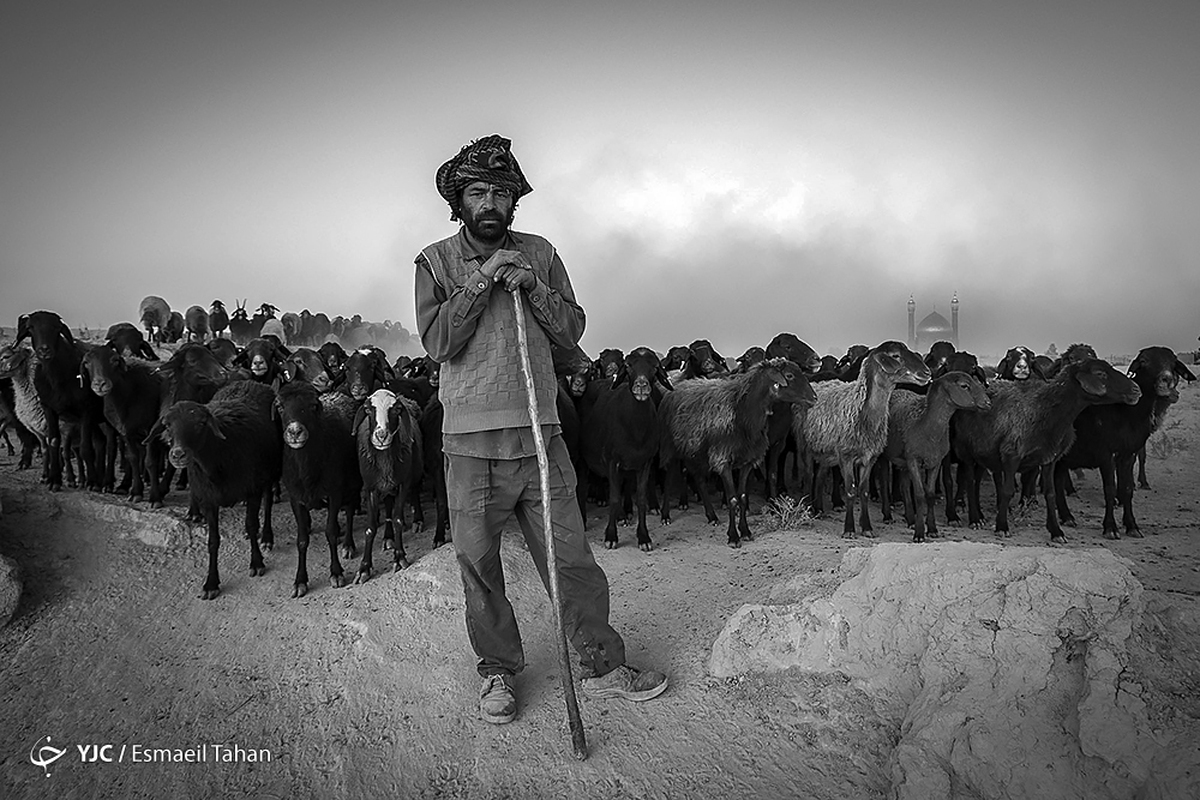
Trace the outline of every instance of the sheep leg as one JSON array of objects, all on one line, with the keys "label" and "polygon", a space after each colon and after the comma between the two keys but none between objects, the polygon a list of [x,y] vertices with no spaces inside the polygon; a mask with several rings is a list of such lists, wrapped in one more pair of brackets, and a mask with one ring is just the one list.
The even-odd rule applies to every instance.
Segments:
[{"label": "sheep leg", "polygon": [[262,493],[262,497],[263,519],[260,540],[263,548],[267,551],[271,551],[274,545],[274,541],[272,519],[272,511],[275,500],[273,487],[268,487]]},{"label": "sheep leg", "polygon": [[354,582],[360,584],[369,581],[373,573],[373,549],[379,522],[379,498],[377,490],[372,489],[367,492],[367,500],[366,517],[364,533],[364,548],[358,571]]},{"label": "sheep leg", "polygon": [[1055,502],[1059,519],[1061,524],[1074,527],[1076,523],[1066,499],[1067,493],[1064,478],[1068,475],[1068,471],[1066,467],[1062,465],[1055,466],[1056,480]]},{"label": "sheep leg", "polygon": [[843,538],[854,538],[856,534],[854,513],[855,509],[855,500],[859,493],[859,482],[853,459],[845,458],[841,460],[840,468],[842,477],[842,495],[845,508]]},{"label": "sheep leg", "polygon": [[1136,458],[1138,467],[1137,474],[1138,488],[1147,490],[1152,489],[1148,481],[1145,469],[1146,457],[1146,448],[1144,445],[1138,452]]},{"label": "sheep leg", "polygon": [[746,486],[750,471],[749,467],[743,467],[738,474],[736,499],[738,507],[739,518],[738,525],[739,534],[743,540],[750,541],[754,539],[748,524],[747,518],[749,505],[748,500],[748,494]]},{"label": "sheep leg", "polygon": [[311,529],[311,513],[307,506],[293,496],[290,501],[297,528],[297,568],[292,597],[297,598],[305,596],[308,588],[307,553]]},{"label": "sheep leg", "polygon": [[715,511],[708,489],[708,472],[698,466],[697,469],[689,469],[689,473],[694,481],[695,487],[700,496],[700,498],[705,509],[706,519],[710,525],[717,525],[720,521]]},{"label": "sheep leg", "polygon": [[982,514],[980,506],[980,486],[982,479],[982,469],[973,462],[962,462],[960,466],[960,480],[959,491],[966,491],[967,495],[968,525],[971,529],[977,530],[982,528]]},{"label": "sheep leg", "polygon": [[1067,541],[1058,519],[1055,501],[1055,493],[1056,489],[1055,472],[1057,461],[1042,465],[1042,482],[1043,496],[1047,506],[1046,521],[1046,526],[1051,536],[1051,544],[1063,544]]},{"label": "sheep leg", "polygon": [[619,462],[615,459],[611,459],[607,466],[609,492],[608,497],[608,520],[605,531],[605,548],[614,549],[618,547],[618,537],[617,530],[621,504],[621,472]]},{"label": "sheep leg", "polygon": [[919,462],[911,458],[907,463],[907,471],[901,475],[905,483],[904,494],[906,522],[909,518],[909,501],[908,490],[912,491],[915,508],[912,514],[912,523],[914,532],[912,542],[917,543],[924,542],[926,538],[925,531],[927,521],[928,499],[924,476]]},{"label": "sheep leg", "polygon": [[[721,470],[720,475],[725,493],[728,498],[728,528],[727,533],[728,545],[733,548],[741,548],[741,539],[738,529],[737,522],[740,499],[736,492],[731,467],[727,465]],[[706,510],[709,506],[707,492],[705,492],[704,501],[705,499]]]},{"label": "sheep leg", "polygon": [[996,494],[997,511],[995,525],[995,532],[1002,537],[1006,537],[1010,535],[1008,520],[1009,505],[1015,490],[1017,471],[1016,464],[1011,462],[1002,465],[1001,469],[994,472],[993,476]]},{"label": "sheep leg", "polygon": [[[414,490],[409,495],[407,502],[411,505],[413,517],[413,534],[424,532],[425,527],[425,521],[423,507],[421,501],[419,492]],[[403,521],[403,509],[405,505],[404,492],[403,486],[400,488],[401,499],[397,501],[397,508],[401,509],[402,530],[404,528]],[[392,520],[393,516],[389,511],[388,518]]]},{"label": "sheep leg", "polygon": [[219,507],[215,504],[211,503],[204,506],[203,513],[206,524],[208,540],[207,544],[209,560],[207,576],[203,588],[201,598],[205,600],[212,600],[218,596],[220,589],[220,583],[218,567],[219,535]]},{"label": "sheep leg", "polygon": [[[930,538],[937,538],[938,534],[935,516],[936,494],[940,467],[940,463],[931,468],[925,470],[924,492],[926,509],[925,513],[926,521],[926,535]],[[917,519],[921,518],[918,513]]]},{"label": "sheep leg", "polygon": [[1134,476],[1133,472],[1135,456],[1123,454],[1115,460],[1116,488],[1117,497],[1123,508],[1123,522],[1126,535],[1135,538],[1142,538],[1142,534],[1134,516],[1132,504],[1134,489]]},{"label": "sheep leg", "polygon": [[945,505],[945,513],[947,524],[956,525],[960,524],[957,508],[958,497],[956,493],[955,481],[951,468],[953,463],[949,453],[942,459],[940,471],[941,475],[942,491]]},{"label": "sheep leg", "polygon": [[[346,581],[340,559],[338,546],[340,535],[338,524],[338,515],[346,502],[341,496],[341,492],[330,492],[328,500],[326,523],[326,538],[330,553],[330,582],[332,587],[340,588],[346,585]],[[352,541],[352,507],[345,504],[347,526],[344,549],[347,559],[352,558],[356,552]]]},{"label": "sheep leg", "polygon": [[857,465],[860,472],[857,484],[858,491],[857,496],[859,504],[859,522],[861,531],[864,536],[874,537],[874,533],[869,514],[869,494],[871,482],[871,477],[875,474],[873,467],[876,459],[872,458],[864,464]]},{"label": "sheep leg", "polygon": [[1108,453],[1103,459],[1099,469],[1101,476],[1103,487],[1105,509],[1102,526],[1103,536],[1108,539],[1120,539],[1120,534],[1115,519],[1115,510],[1117,493],[1115,467],[1112,454]]},{"label": "sheep leg", "polygon": [[335,550],[338,540],[343,544],[339,555],[347,560],[354,558],[357,554],[357,549],[353,539],[352,528],[353,508],[348,505],[346,509],[347,527],[345,537],[341,536],[337,524],[337,516],[341,509],[341,500],[339,496],[338,504],[334,504],[332,492],[329,499],[327,522],[327,536],[329,529],[329,520],[332,519],[332,526],[335,537]]},{"label": "sheep leg", "polygon": [[43,406],[47,427],[51,434],[48,440],[48,488],[50,492],[60,491],[63,487],[63,449],[66,438],[62,433],[58,414],[48,407]]},{"label": "sheep leg", "polygon": [[246,499],[245,520],[245,530],[251,546],[250,574],[255,577],[265,575],[265,565],[259,543],[259,513],[262,502],[262,494],[254,494]]},{"label": "sheep leg", "polygon": [[675,459],[670,459],[662,464],[664,473],[663,486],[663,496],[660,505],[660,520],[663,525],[671,524],[670,512],[671,508],[670,498],[674,492],[678,491],[676,484],[677,471]]},{"label": "sheep leg", "polygon": [[648,553],[653,547],[648,531],[646,520],[648,512],[648,494],[650,482],[651,465],[648,461],[636,472],[636,497],[638,512],[638,520],[636,532],[639,549]]},{"label": "sheep leg", "polygon": [[403,484],[401,485],[398,495],[386,495],[383,499],[383,504],[387,520],[386,525],[387,531],[392,534],[394,543],[393,551],[394,571],[400,571],[410,566],[402,541],[405,528],[402,518],[399,525],[395,525],[393,521],[395,509],[403,507],[405,501]]},{"label": "sheep leg", "polygon": [[892,465],[890,459],[885,457],[879,461],[878,470],[880,474],[880,492],[881,514],[882,521],[890,523],[893,518],[891,505],[892,505],[891,487],[892,481]]}]

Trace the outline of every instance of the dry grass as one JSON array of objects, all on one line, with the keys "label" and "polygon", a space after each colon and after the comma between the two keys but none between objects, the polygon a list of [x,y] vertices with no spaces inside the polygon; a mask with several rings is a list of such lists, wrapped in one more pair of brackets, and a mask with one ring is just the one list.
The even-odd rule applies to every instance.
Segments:
[{"label": "dry grass", "polygon": [[814,516],[807,497],[803,497],[798,500],[785,496],[779,496],[768,502],[762,512],[762,520],[767,530],[795,530],[813,526]]},{"label": "dry grass", "polygon": [[1167,459],[1188,449],[1189,443],[1182,417],[1174,417],[1167,420],[1164,425],[1147,440],[1147,454],[1156,459]]}]

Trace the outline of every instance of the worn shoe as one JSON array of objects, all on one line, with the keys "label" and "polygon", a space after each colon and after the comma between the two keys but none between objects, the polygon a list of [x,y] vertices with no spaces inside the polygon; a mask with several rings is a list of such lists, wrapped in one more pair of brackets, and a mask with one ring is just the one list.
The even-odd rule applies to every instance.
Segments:
[{"label": "worn shoe", "polygon": [[655,698],[664,692],[668,684],[667,676],[663,673],[651,670],[642,671],[628,665],[623,665],[602,676],[582,679],[581,683],[583,695],[596,699],[619,698],[635,701],[643,701]]},{"label": "worn shoe", "polygon": [[515,718],[517,707],[513,687],[513,680],[511,676],[496,674],[485,678],[480,691],[480,712],[482,720],[494,724],[504,724],[510,722]]}]

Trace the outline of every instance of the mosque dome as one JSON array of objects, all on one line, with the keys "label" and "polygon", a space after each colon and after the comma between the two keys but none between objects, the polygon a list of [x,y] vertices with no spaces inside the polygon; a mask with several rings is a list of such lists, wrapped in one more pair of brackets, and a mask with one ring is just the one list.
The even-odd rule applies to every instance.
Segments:
[{"label": "mosque dome", "polygon": [[932,340],[937,337],[948,339],[952,337],[953,333],[952,324],[935,310],[923,318],[916,328],[917,335],[923,340]]}]

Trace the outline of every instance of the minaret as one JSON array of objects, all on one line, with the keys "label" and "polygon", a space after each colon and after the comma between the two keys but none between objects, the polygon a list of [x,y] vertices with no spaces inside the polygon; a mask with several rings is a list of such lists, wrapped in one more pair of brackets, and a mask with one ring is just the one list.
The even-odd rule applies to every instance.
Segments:
[{"label": "minaret", "polygon": [[957,297],[957,292],[954,292],[951,302],[951,319],[953,344],[957,350],[959,347],[959,301]]},{"label": "minaret", "polygon": [[915,325],[915,300],[911,294],[907,305],[908,309],[908,347],[915,350],[916,346]]}]

